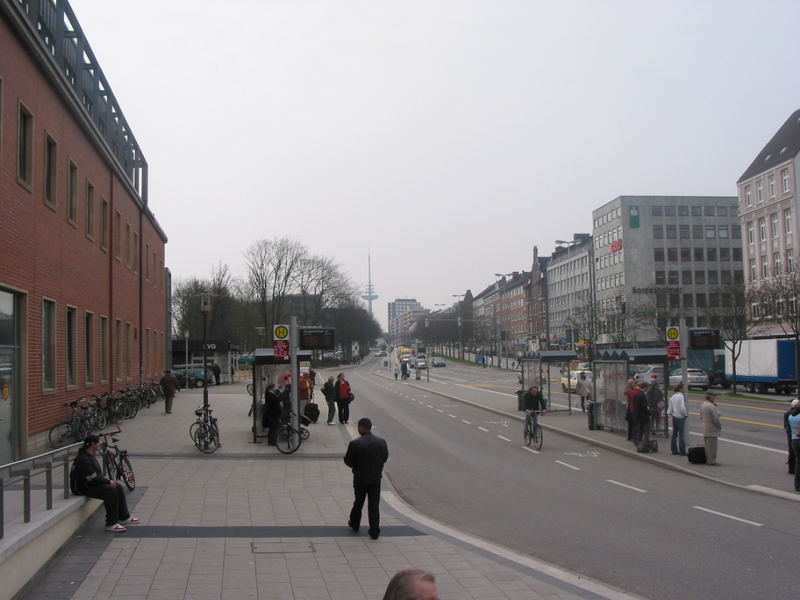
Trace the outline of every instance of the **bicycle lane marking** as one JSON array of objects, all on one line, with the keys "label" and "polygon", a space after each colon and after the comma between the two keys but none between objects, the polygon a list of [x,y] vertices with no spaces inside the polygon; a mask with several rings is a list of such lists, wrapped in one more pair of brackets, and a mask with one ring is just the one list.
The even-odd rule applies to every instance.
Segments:
[{"label": "bicycle lane marking", "polygon": [[635,487],[630,485],[615,481],[615,480],[606,479],[606,482],[625,488],[641,493],[648,493],[647,490]]},{"label": "bicycle lane marking", "polygon": [[580,471],[581,469],[568,463],[559,460],[555,460],[554,462],[561,465],[576,471]]}]

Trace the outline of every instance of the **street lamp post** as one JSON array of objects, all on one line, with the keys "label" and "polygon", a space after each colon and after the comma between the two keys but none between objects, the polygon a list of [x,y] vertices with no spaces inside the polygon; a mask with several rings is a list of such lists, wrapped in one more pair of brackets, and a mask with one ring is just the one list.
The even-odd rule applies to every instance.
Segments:
[{"label": "street lamp post", "polygon": [[465,296],[465,294],[452,294],[452,296],[458,298],[458,312],[457,316],[458,334],[458,357],[460,360],[464,360],[463,348],[462,341],[462,323],[461,306],[462,300]]},{"label": "street lamp post", "polygon": [[[207,316],[211,308],[211,297],[207,294],[203,294],[201,297],[201,310],[203,317],[203,334],[202,345],[203,379],[204,384],[203,399],[204,408],[207,412],[208,406],[208,382],[206,373],[207,363]],[[206,450],[207,448],[207,438],[206,440]]]},{"label": "street lamp post", "polygon": [[187,328],[184,332],[185,342],[185,386],[187,390],[189,387],[190,372],[189,369],[189,352],[188,348],[189,344],[189,331]]}]

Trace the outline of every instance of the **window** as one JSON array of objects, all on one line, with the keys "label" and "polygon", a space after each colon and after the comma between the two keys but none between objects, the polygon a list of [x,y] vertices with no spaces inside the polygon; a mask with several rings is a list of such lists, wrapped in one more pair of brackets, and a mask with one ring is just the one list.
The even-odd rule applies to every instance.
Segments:
[{"label": "window", "polygon": [[668,273],[667,283],[670,285],[677,285],[679,282],[679,272],[676,270],[669,270]]},{"label": "window", "polygon": [[701,225],[693,225],[692,228],[692,238],[695,239],[703,239],[703,226]]},{"label": "window", "polygon": [[708,262],[716,262],[717,260],[717,249],[715,248],[707,248],[706,251],[706,258]]},{"label": "window", "polygon": [[18,181],[28,188],[32,187],[33,177],[33,115],[21,104],[19,105],[18,130],[18,172],[17,170]]},{"label": "window", "polygon": [[712,271],[708,271],[707,276],[707,280],[708,284],[712,284],[715,285],[719,283],[718,276],[718,271],[714,270]]},{"label": "window", "polygon": [[732,225],[731,228],[731,238],[734,239],[741,239],[741,226],[739,225]]},{"label": "window", "polygon": [[682,303],[683,301],[683,306],[687,308],[693,307],[694,303],[694,298],[693,294],[683,294]]},{"label": "window", "polygon": [[702,206],[692,206],[691,209],[691,215],[695,217],[703,216],[702,215]]},{"label": "window", "polygon": [[151,257],[148,243],[145,243],[144,259],[145,261],[145,277],[148,281],[150,279],[151,267],[150,269],[151,261]]},{"label": "window", "polygon": [[[115,258],[119,260],[121,257],[121,215],[119,211],[115,211],[114,234]],[[119,372],[115,370],[115,374]]]},{"label": "window", "polygon": [[86,236],[91,239],[94,239],[94,187],[91,183],[87,181],[85,207],[85,224]]},{"label": "window", "polygon": [[696,294],[696,306],[702,308],[706,307],[706,295],[701,293],[700,294]]},{"label": "window", "polygon": [[75,224],[77,217],[77,204],[78,182],[78,173],[77,166],[70,161],[69,165],[68,182],[67,213],[67,218],[70,223]]},{"label": "window", "polygon": [[759,233],[759,241],[765,241],[767,236],[766,233],[766,217],[760,217],[758,221]]},{"label": "window", "polygon": [[105,383],[108,379],[108,319],[104,316],[100,316],[100,337],[99,341],[100,347],[99,346],[100,356],[100,381]]},{"label": "window", "polygon": [[741,262],[742,260],[742,248],[740,247],[734,247],[732,250],[732,257],[733,261],[736,261]]},{"label": "window", "polygon": [[762,201],[763,199],[763,186],[762,181],[763,180],[760,179],[756,180],[756,201],[757,203]]},{"label": "window", "polygon": [[131,249],[131,227],[129,223],[126,223],[125,249],[124,262],[129,268],[131,265],[131,260],[132,256]]},{"label": "window", "polygon": [[45,142],[44,188],[44,202],[53,209],[56,205],[56,186],[57,164],[57,143],[47,134]]},{"label": "window", "polygon": [[727,247],[721,247],[723,248],[719,248],[719,259],[721,262],[726,261],[730,261],[730,254],[731,248]]},{"label": "window", "polygon": [[745,186],[745,192],[744,190],[745,200],[745,206],[747,207],[751,207],[752,205],[752,197],[751,188],[748,184],[748,186]]},{"label": "window", "polygon": [[663,232],[663,226],[659,225],[654,225],[653,228],[653,238],[656,239],[663,239],[664,235]]},{"label": "window", "polygon": [[776,194],[775,181],[774,175],[770,174],[768,177],[768,189],[769,197],[771,198],[775,198]]},{"label": "window", "polygon": [[678,252],[677,248],[668,248],[667,251],[667,258],[668,262],[677,262],[678,258]]},{"label": "window", "polygon": [[782,186],[782,190],[784,193],[789,192],[789,175],[788,168],[781,169]]},{"label": "window", "polygon": [[682,239],[690,239],[690,226],[687,224],[682,224],[680,225],[679,226],[679,238]]},{"label": "window", "polygon": [[718,293],[710,293],[708,296],[708,306],[712,308],[720,307],[719,306],[720,298]]},{"label": "window", "polygon": [[669,295],[669,304],[671,308],[680,308],[680,295],[676,293],[672,293],[670,294]]},{"label": "window", "polygon": [[138,272],[139,262],[139,240],[138,233],[134,232],[133,235],[133,258],[132,267],[134,272]]},{"label": "window", "polygon": [[792,212],[791,208],[788,208],[783,211],[784,225],[784,230],[786,234],[792,233]]},{"label": "window", "polygon": [[662,248],[654,248],[654,261],[657,262],[664,262],[664,249]]},{"label": "window", "polygon": [[765,278],[769,277],[769,269],[768,260],[767,256],[762,256],[761,259],[761,267],[762,277]]},{"label": "window", "polygon": [[680,251],[680,258],[681,262],[691,262],[691,249],[689,248],[681,248]]},{"label": "window", "polygon": [[747,234],[747,241],[749,244],[753,244],[755,240],[754,227],[754,226],[753,222],[749,222],[746,224]]},{"label": "window", "polygon": [[131,373],[131,324],[126,322],[125,337],[124,357],[125,369],[125,377],[130,379]]},{"label": "window", "polygon": [[661,216],[663,215],[663,211],[662,206],[658,205],[652,205],[651,210],[652,216]]},{"label": "window", "polygon": [[750,258],[749,260],[750,274],[751,281],[755,281],[757,278],[757,271],[756,262],[755,258]]},{"label": "window", "polygon": [[677,237],[677,232],[676,225],[672,224],[666,226],[666,235],[667,239],[676,239]]},{"label": "window", "polygon": [[773,238],[778,236],[779,226],[779,221],[778,214],[776,211],[775,213],[771,213],[770,218],[770,233]]},{"label": "window", "polygon": [[103,198],[102,202],[101,219],[101,248],[105,251],[108,247],[109,216],[109,205],[107,200]]},{"label": "window", "polygon": [[84,362],[85,380],[86,384],[91,384],[94,380],[94,315],[90,312],[85,312],[84,325]]},{"label": "window", "polygon": [[695,284],[705,284],[706,280],[705,275],[705,271],[703,270],[696,270],[695,273],[694,277],[695,281]]},{"label": "window", "polygon": [[42,307],[42,384],[44,389],[55,389],[55,339],[56,325],[55,321],[56,309],[56,302],[44,299]]},{"label": "window", "polygon": [[782,263],[781,256],[780,252],[774,252],[773,255],[773,264],[774,273],[777,277],[782,274]]},{"label": "window", "polygon": [[715,216],[715,207],[713,206],[704,206],[704,216],[711,217]]},{"label": "window", "polygon": [[676,207],[672,205],[669,205],[664,207],[664,215],[674,217],[676,214]]},{"label": "window", "polygon": [[706,225],[705,228],[705,238],[708,239],[714,239],[716,236],[716,229],[714,225]]},{"label": "window", "polygon": [[665,281],[665,271],[661,270],[656,270],[655,273],[655,284],[658,285],[664,285]]},{"label": "window", "polygon": [[729,230],[727,225],[719,225],[718,228],[718,238],[721,239],[728,239],[729,237]]},{"label": "window", "polygon": [[76,386],[76,358],[77,336],[77,310],[73,307],[67,307],[66,312],[66,386]]},{"label": "window", "polygon": [[691,284],[692,282],[692,271],[690,270],[682,270],[681,273],[681,283],[685,285],[687,284]]},{"label": "window", "polygon": [[724,217],[728,216],[728,207],[726,206],[720,206],[716,207],[716,212],[718,217]]},{"label": "window", "polygon": [[697,248],[693,248],[693,257],[694,261],[699,262],[703,262],[704,260],[704,250],[705,249],[696,247]]},{"label": "window", "polygon": [[678,215],[681,216],[688,216],[689,214],[689,207],[687,206],[678,206]]},{"label": "window", "polygon": [[121,341],[122,333],[122,329],[121,320],[117,319],[115,322],[114,341],[114,376],[116,380],[120,380],[122,375],[122,339]]},{"label": "window", "polygon": [[786,255],[786,268],[788,273],[795,273],[795,267],[794,258],[792,250],[787,250]]}]

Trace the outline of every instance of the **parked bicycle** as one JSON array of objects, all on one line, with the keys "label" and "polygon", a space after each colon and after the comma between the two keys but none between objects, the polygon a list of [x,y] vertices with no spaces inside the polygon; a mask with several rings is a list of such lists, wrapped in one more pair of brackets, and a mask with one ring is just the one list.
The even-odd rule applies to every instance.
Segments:
[{"label": "parked bicycle", "polygon": [[55,425],[48,431],[48,439],[52,448],[59,448],[70,443],[82,441],[90,431],[90,423],[87,415],[85,406],[81,404],[77,400],[63,404],[70,409],[69,420]]},{"label": "parked bicycle", "polygon": [[217,419],[211,415],[213,409],[202,406],[195,409],[195,414],[197,418],[191,425],[189,431],[191,437],[196,447],[202,452],[211,454],[216,451],[221,445]]},{"label": "parked bicycle", "polygon": [[307,440],[310,436],[310,431],[300,424],[296,430],[291,423],[291,418],[296,414],[292,412],[287,420],[281,426],[278,432],[277,439],[277,449],[284,454],[290,454],[295,452],[301,445],[303,440]]},{"label": "parked bicycle", "polygon": [[537,451],[541,449],[543,440],[542,429],[538,421],[538,417],[539,411],[527,411],[524,428],[524,440],[526,445],[529,446],[533,445]]},{"label": "parked bicycle", "polygon": [[[116,431],[108,433],[101,433],[97,434],[102,438],[100,450],[103,456],[103,471],[107,478],[113,480],[122,481],[129,490],[133,491],[136,485],[134,472],[128,456],[128,451],[125,449],[120,449],[118,445],[118,439],[114,436],[120,433],[121,429],[117,426]],[[111,438],[111,444],[107,441]]]}]

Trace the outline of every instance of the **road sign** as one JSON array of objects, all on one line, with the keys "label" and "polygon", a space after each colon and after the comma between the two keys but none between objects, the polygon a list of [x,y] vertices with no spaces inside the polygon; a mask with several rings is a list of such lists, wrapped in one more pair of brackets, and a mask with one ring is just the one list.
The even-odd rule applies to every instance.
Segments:
[{"label": "road sign", "polygon": [[680,359],[680,341],[667,341],[667,358],[672,361]]},{"label": "road sign", "polygon": [[666,337],[668,341],[680,341],[680,331],[678,327],[671,326],[666,328]]},{"label": "road sign", "polygon": [[289,357],[290,348],[290,344],[288,340],[274,340],[273,344],[274,356],[274,360],[287,360]]},{"label": "road sign", "polygon": [[275,325],[273,333],[274,333],[274,339],[279,340],[283,340],[288,339],[289,333],[289,327],[286,325]]}]

